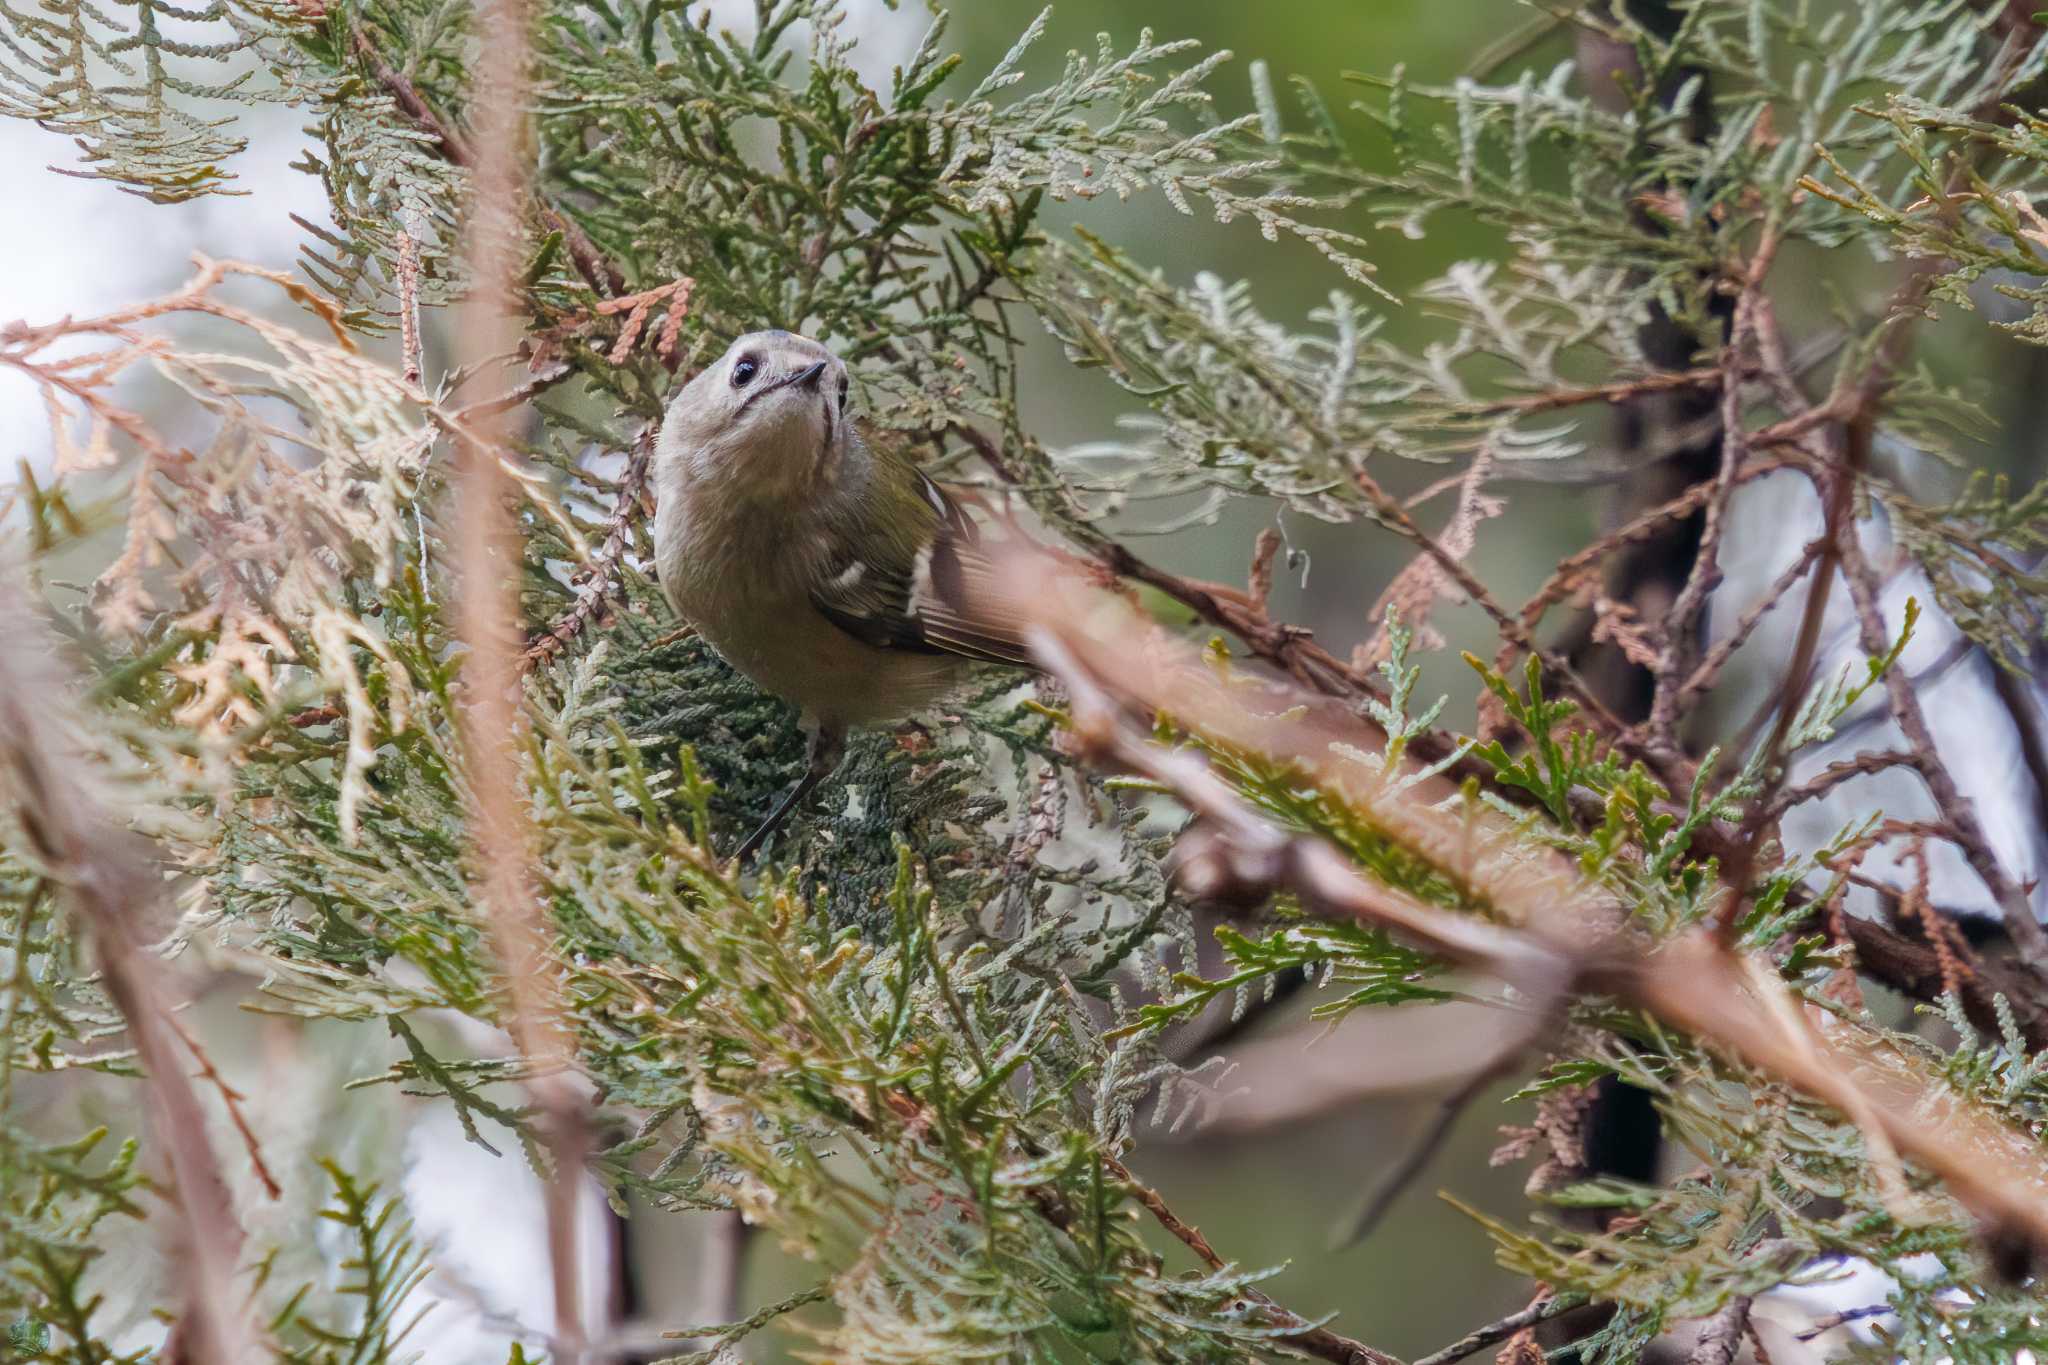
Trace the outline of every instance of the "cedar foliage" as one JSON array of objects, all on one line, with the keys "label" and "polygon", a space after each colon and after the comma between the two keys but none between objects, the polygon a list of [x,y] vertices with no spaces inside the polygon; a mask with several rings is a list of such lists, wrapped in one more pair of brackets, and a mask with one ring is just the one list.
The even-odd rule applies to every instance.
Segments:
[{"label": "cedar foliage", "polygon": [[[991,675],[921,734],[862,737],[847,770],[858,800],[817,803],[745,874],[716,860],[801,768],[795,718],[674,629],[649,575],[639,438],[678,381],[742,330],[788,326],[845,355],[874,426],[1202,616],[1219,670],[1278,664],[1391,737],[1384,773],[1453,777],[1456,803],[1503,814],[1533,859],[1558,852],[1626,907],[1646,950],[1715,916],[1758,809],[1787,796],[1782,761],[1875,707],[1903,715],[1897,628],[1859,599],[1865,669],[1790,680],[1784,733],[1703,752],[1692,713],[1723,670],[1698,644],[1704,593],[1665,622],[1628,622],[1598,588],[1605,538],[1522,604],[1480,601],[1501,632],[1469,738],[1415,694],[1434,601],[1483,593],[1463,559],[1520,468],[1582,456],[1603,401],[1691,385],[1744,433],[1687,513],[1782,463],[1920,567],[1936,612],[2005,669],[2025,670],[2042,645],[2044,496],[1986,473],[1946,499],[1915,482],[1916,460],[1968,451],[1978,418],[1918,363],[1915,325],[2000,295],[2016,306],[1982,322],[2035,345],[2048,335],[2048,116],[2037,103],[2048,50],[2031,19],[1963,1],[1690,0],[1667,30],[1612,4],[1564,12],[1632,67],[1619,102],[1595,101],[1573,62],[1433,86],[1375,74],[1350,91],[1395,150],[1394,171],[1368,169],[1317,89],[1251,70],[1252,115],[1217,118],[1211,92],[1243,74],[1181,41],[1105,39],[1041,87],[1022,74],[1043,17],[991,71],[960,71],[941,15],[884,89],[861,82],[833,0],[762,0],[735,31],[674,0],[546,0],[534,10],[533,193],[522,248],[524,422],[505,460],[520,489],[522,625],[574,624],[528,675],[519,748],[562,1018],[595,1096],[589,1169],[641,1218],[737,1208],[815,1265],[819,1286],[707,1337],[781,1326],[819,1359],[1209,1361],[1338,1354],[1308,1331],[1328,1307],[1266,1299],[1267,1269],[1229,1261],[1178,1272],[1126,1168],[1150,1111],[1179,1122],[1210,1098],[1169,1044],[1186,1020],[1306,973],[1321,1018],[1486,992],[1400,937],[1280,896],[1218,924],[1172,878],[1173,801],[1075,762],[1059,687]],[[0,356],[52,394],[55,465],[5,489],[7,556],[75,670],[81,771],[108,807],[155,842],[182,913],[169,938],[260,975],[263,1009],[394,1037],[386,1083],[442,1097],[473,1141],[552,1161],[519,1059],[463,1056],[414,1021],[432,1010],[503,1024],[508,988],[475,901],[459,648],[448,613],[448,454],[480,385],[409,380],[363,344],[463,295],[473,7],[450,0],[98,5],[0,5],[0,108],[76,138],[90,174],[160,202],[234,191],[235,106],[279,99],[304,112],[333,223],[307,226],[299,277],[202,262],[188,287],[111,316],[9,325]],[[1855,1123],[1777,1078],[1593,990],[1574,991],[1519,1064],[1550,1152],[1525,1221],[1489,1224],[1502,1263],[1599,1312],[1569,1319],[1584,1361],[1633,1361],[1659,1336],[1846,1253],[1897,1274],[1881,1359],[2003,1360],[2044,1342],[2039,1298],[1969,1211],[1916,1166],[1895,1170]],[[40,1358],[109,1362],[97,1262],[172,1210],[146,1193],[147,1152],[22,1121],[26,1094],[82,1069],[135,1085],[121,1025],[17,788],[0,839],[0,1314]],[[1892,958],[1858,954],[1842,907],[1874,846],[1977,838],[1950,806],[1908,828],[1869,814],[1803,857],[1762,842],[1731,932],[1802,1000],[1895,1045],[1960,1104],[2033,1136],[2043,1121],[2042,1008],[1929,918],[1897,927]],[[1414,544],[1374,650],[1335,661],[1223,593],[1146,570],[1103,530],[1130,498],[1178,491],[1378,525]],[[305,1286],[254,1273],[245,1287],[281,1360],[398,1362],[424,1260],[376,1175],[333,1166],[326,1218],[349,1231],[348,1274]],[[1456,867],[1266,754],[1163,721],[1155,742],[1192,750],[1273,828],[1328,841],[1371,877],[1450,917],[1499,913]],[[1149,195],[1323,257],[1330,299],[1297,327],[1147,243],[1047,227],[1049,203]],[[1078,456],[1044,447],[1020,420],[1018,349],[1038,332],[1133,395],[1147,416]],[[1424,352],[1383,340],[1372,236],[1457,216],[1497,227],[1499,247],[1418,291],[1441,336]],[[1605,1077],[1643,1088],[1693,1168],[1663,1186],[1592,1178],[1569,1150],[1573,1105]],[[1771,326],[1772,262],[1813,247],[1906,281],[1876,314],[1851,312],[1792,368]],[[1638,726],[1607,718],[1544,633],[1546,614],[1585,600],[1679,700]],[[1448,465],[1460,476],[1452,513],[1429,530],[1385,486],[1401,461]],[[1675,379],[1640,352],[1652,306],[1709,340]],[[1899,1031],[1861,1002],[1858,972],[1918,996],[1946,1030]],[[147,369],[175,385],[177,418],[158,429],[114,382]],[[1851,523],[1822,558],[1859,593],[1876,580]],[[1926,890],[1896,876],[1863,914],[1908,909]],[[1980,872],[1994,901],[2025,895],[1995,861]],[[1194,970],[1210,931],[1226,954],[1220,974]],[[1732,335],[1702,324],[1732,294]],[[1939,956],[1933,984],[1897,963]]]}]

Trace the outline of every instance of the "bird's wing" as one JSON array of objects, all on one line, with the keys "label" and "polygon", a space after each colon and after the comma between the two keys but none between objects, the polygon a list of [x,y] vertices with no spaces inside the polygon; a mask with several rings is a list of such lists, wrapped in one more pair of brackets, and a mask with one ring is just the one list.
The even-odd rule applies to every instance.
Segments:
[{"label": "bird's wing", "polygon": [[989,602],[994,570],[980,542],[979,528],[953,498],[914,466],[904,466],[900,477],[911,478],[930,518],[901,539],[836,536],[826,557],[824,575],[810,596],[820,613],[850,635],[876,647],[934,654],[950,654],[983,661],[1029,666],[1030,653],[1015,630],[968,614],[971,602]]}]

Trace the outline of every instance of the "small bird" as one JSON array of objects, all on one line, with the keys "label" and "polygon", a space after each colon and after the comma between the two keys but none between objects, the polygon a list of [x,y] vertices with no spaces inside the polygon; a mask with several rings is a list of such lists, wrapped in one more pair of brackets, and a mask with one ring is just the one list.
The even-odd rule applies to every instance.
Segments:
[{"label": "small bird", "polygon": [[1017,634],[968,615],[968,604],[992,573],[975,525],[959,504],[897,448],[863,437],[847,409],[850,385],[846,366],[818,342],[785,330],[746,334],[683,388],[669,406],[654,455],[655,547],[659,581],[670,604],[732,665],[759,686],[800,707],[809,736],[807,772],[735,853],[744,861],[841,761],[849,728],[890,724],[937,702],[961,683],[972,661],[1028,665],[1029,655]]}]

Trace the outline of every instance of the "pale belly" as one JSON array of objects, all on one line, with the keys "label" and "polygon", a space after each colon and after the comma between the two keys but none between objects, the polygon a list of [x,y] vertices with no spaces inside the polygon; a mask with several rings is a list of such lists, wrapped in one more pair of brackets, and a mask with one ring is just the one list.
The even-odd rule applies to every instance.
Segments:
[{"label": "pale belly", "polygon": [[813,574],[801,558],[810,540],[803,529],[768,511],[727,520],[714,527],[694,517],[686,488],[666,488],[659,495],[656,530],[660,580],[669,602],[728,662],[763,689],[796,705],[813,721],[839,727],[889,724],[930,706],[946,695],[965,675],[965,662],[956,656],[877,648],[852,637],[819,613],[808,596]]}]

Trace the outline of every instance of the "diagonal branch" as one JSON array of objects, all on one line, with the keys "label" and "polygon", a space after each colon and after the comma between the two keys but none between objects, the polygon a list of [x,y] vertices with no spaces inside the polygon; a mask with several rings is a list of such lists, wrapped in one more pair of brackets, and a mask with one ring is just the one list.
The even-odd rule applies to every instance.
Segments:
[{"label": "diagonal branch", "polygon": [[[1540,1003],[1569,990],[1610,994],[1834,1109],[1863,1128],[1874,1150],[1888,1146],[1933,1171],[1957,1200],[2037,1247],[2048,1247],[2048,1170],[2032,1137],[1958,1095],[1917,1056],[1852,1022],[1825,1016],[1818,1027],[1769,967],[1726,948],[1709,928],[1690,929],[1654,945],[1632,926],[1614,897],[1512,822],[1447,798],[1444,786],[1376,768],[1359,754],[1381,747],[1382,736],[1305,698],[1247,697],[1243,684],[1220,678],[1191,649],[1138,622],[1122,603],[1081,592],[1051,564],[1023,562],[1009,576],[1003,600],[982,603],[982,611],[1029,622],[1027,637],[1041,662],[1068,689],[1076,749],[1083,761],[1137,772],[1167,786],[1213,832],[1202,865],[1248,891],[1291,892],[1308,914],[1380,927],[1457,964],[1489,971]],[[1227,750],[1254,755],[1346,804],[1371,827],[1454,882],[1465,899],[1491,909],[1490,919],[1448,910],[1371,879],[1331,843],[1270,825],[1192,752],[1163,749],[1138,722],[1160,714]]]},{"label": "diagonal branch", "polygon": [[1413,1365],[1452,1365],[1490,1346],[1505,1341],[1518,1333],[1583,1305],[1586,1300],[1579,1294],[1552,1295],[1546,1292],[1522,1310],[1474,1330],[1450,1345],[1415,1361]]},{"label": "diagonal branch", "polygon": [[[1397,1358],[1321,1326],[1309,1327],[1300,1317],[1257,1290],[1248,1291],[1247,1296],[1276,1317],[1302,1324],[1302,1330],[1286,1335],[1286,1344],[1309,1355],[1341,1365],[1402,1365]],[[1157,1192],[1141,1183],[1121,1161],[1104,1155],[1103,1168],[1128,1187],[1155,1220],[1215,1272],[1227,1269],[1227,1263],[1218,1255],[1199,1229],[1180,1219]]]}]

